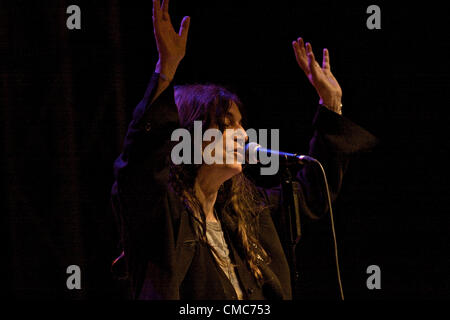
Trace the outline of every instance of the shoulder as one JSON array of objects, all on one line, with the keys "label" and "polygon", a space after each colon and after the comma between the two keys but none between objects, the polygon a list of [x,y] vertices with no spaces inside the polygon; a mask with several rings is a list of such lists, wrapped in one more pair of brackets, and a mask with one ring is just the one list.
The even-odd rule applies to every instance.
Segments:
[{"label": "shoulder", "polygon": [[279,185],[274,187],[268,188],[266,188],[258,186],[256,187],[264,202],[264,204],[271,212],[278,210],[281,200],[281,186]]}]

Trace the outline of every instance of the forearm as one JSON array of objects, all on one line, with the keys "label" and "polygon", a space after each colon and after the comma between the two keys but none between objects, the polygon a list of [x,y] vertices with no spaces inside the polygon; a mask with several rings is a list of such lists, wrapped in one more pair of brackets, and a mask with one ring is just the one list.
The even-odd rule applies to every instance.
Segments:
[{"label": "forearm", "polygon": [[117,179],[123,183],[125,176],[133,176],[132,181],[135,181],[139,176],[149,181],[154,181],[159,178],[155,168],[164,169],[159,166],[165,162],[165,158],[170,152],[169,148],[171,133],[179,126],[178,111],[174,100],[173,87],[170,82],[162,81],[160,75],[155,72],[152,76],[148,85],[144,96],[135,109],[124,140],[123,149],[121,154],[115,163],[115,174]]},{"label": "forearm", "polygon": [[[178,110],[175,104],[173,86],[171,81],[173,78],[176,67],[171,74],[158,61],[154,72],[147,87],[143,98],[136,107],[133,112],[132,120],[128,128],[124,144],[123,155],[126,159],[132,151],[143,148],[148,148],[142,142],[147,136],[152,137],[158,137],[163,141],[172,130],[178,127],[179,123],[178,114]],[[172,78],[168,78],[169,73]]]},{"label": "forearm", "polygon": [[[367,131],[346,118],[338,115],[326,108],[320,106],[316,114],[313,124],[315,131],[310,143],[309,155],[320,161],[324,168],[326,173],[332,201],[336,199],[340,191],[344,175],[352,155],[362,152],[371,150],[378,142],[378,139]],[[304,166],[297,176],[302,185],[302,189],[309,207],[315,216],[319,216],[328,210],[326,195],[321,171],[317,164],[313,163]]]},{"label": "forearm", "polygon": [[154,102],[162,92],[168,88],[175,75],[177,67],[177,64],[172,64],[165,62],[161,62],[161,60],[158,60],[158,61],[155,68],[155,73],[161,74],[160,75],[160,76],[152,98],[150,102],[150,104]]}]

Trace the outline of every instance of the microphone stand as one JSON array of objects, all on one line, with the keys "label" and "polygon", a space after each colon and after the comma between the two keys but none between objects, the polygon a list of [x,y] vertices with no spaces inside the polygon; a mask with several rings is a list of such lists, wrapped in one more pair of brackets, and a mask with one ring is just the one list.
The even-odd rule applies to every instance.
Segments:
[{"label": "microphone stand", "polygon": [[298,292],[297,285],[299,278],[299,273],[296,258],[296,247],[302,235],[300,220],[299,200],[300,188],[299,182],[293,179],[292,174],[290,169],[295,165],[302,164],[304,159],[312,160],[318,164],[322,172],[326,190],[333,238],[337,277],[341,300],[344,301],[344,295],[339,266],[338,252],[332,207],[331,198],[325,171],[320,162],[312,158],[303,156],[299,156],[297,161],[289,161],[288,155],[284,155],[281,184],[282,190],[282,199],[284,214],[281,216],[282,228],[285,231],[284,236],[284,242],[285,250],[290,267],[292,292],[294,298]]},{"label": "microphone stand", "polygon": [[297,266],[296,251],[296,247],[302,235],[299,202],[299,194],[300,186],[299,182],[294,179],[291,170],[292,165],[297,165],[300,163],[290,161],[287,156],[279,158],[284,159],[281,175],[282,201],[284,214],[281,218],[284,232],[284,242],[285,250],[290,267],[291,281],[291,285],[293,293],[293,297],[295,297],[296,289],[299,278],[299,272]]},{"label": "microphone stand", "polygon": [[[337,276],[341,299],[344,300],[344,295],[340,273],[337,244],[336,237],[330,192],[324,167],[319,161],[309,156],[289,153],[264,148],[254,142],[250,142],[246,147],[246,151],[249,150],[250,154],[257,152],[262,152],[279,155],[282,160],[281,180],[283,213],[280,217],[277,229],[283,232],[279,236],[290,267],[292,293],[295,298],[297,291],[297,283],[299,279],[299,275],[296,258],[296,247],[302,235],[300,220],[299,198],[300,190],[300,186],[299,182],[293,179],[290,169],[293,165],[304,164],[305,161],[316,163],[322,172],[326,191],[334,244],[334,248]],[[290,157],[296,161],[289,161]]]}]

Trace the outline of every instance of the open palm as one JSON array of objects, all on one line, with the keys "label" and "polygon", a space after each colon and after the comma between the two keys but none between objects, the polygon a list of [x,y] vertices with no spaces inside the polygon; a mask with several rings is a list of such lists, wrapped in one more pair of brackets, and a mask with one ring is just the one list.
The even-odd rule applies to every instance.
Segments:
[{"label": "open palm", "polygon": [[175,31],[170,18],[168,10],[169,4],[169,0],[163,0],[163,3],[161,7],[160,0],[153,0],[153,20],[154,32],[157,48],[159,55],[160,63],[165,66],[166,72],[174,74],[176,69],[176,68],[185,55],[187,39],[190,21],[190,17],[186,16],[183,19],[178,33]]},{"label": "open palm", "polygon": [[320,97],[320,103],[328,106],[337,107],[339,106],[342,95],[342,90],[338,82],[331,71],[330,64],[329,53],[327,49],[323,49],[323,55],[322,66],[321,68],[315,59],[310,42],[305,45],[302,38],[298,38],[297,41],[292,42],[296,59],[299,66],[304,72]]}]

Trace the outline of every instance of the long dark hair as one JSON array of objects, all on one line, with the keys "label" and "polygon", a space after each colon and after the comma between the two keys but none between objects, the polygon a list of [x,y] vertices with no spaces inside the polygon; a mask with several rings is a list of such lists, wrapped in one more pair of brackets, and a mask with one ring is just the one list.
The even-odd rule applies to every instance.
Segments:
[{"label": "long dark hair", "polygon": [[[255,185],[241,172],[225,182],[219,189],[217,200],[221,207],[221,220],[227,219],[236,225],[236,231],[235,237],[238,247],[241,251],[256,281],[263,282],[263,276],[260,265],[268,262],[269,257],[260,244],[257,234],[257,221],[259,213],[265,209],[265,205]],[[242,103],[238,97],[223,87],[212,84],[175,86],[175,99],[178,109],[180,125],[193,133],[194,121],[202,121],[202,128],[208,129],[212,123],[217,124],[220,131],[224,132],[226,114],[233,102],[237,105],[241,113],[244,114]],[[172,188],[186,205],[198,237],[202,241],[214,251],[214,247],[210,246],[206,238],[206,216],[194,190],[196,176],[201,165],[191,164],[184,164],[176,165],[172,163],[170,170],[170,184]]]}]

